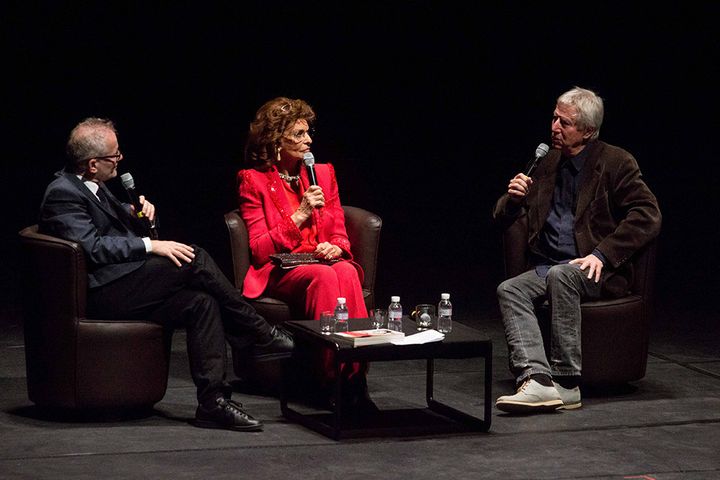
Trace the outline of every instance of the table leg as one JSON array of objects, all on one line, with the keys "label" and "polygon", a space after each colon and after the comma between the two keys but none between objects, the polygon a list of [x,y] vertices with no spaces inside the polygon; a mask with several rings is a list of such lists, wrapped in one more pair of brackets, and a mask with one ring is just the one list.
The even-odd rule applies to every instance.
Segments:
[{"label": "table leg", "polygon": [[483,431],[489,431],[491,423],[492,367],[492,358],[491,354],[484,358],[485,365],[484,372],[484,419],[480,419],[434,399],[434,358],[427,359],[426,378],[426,399],[428,407],[435,412],[477,429],[478,428]]}]

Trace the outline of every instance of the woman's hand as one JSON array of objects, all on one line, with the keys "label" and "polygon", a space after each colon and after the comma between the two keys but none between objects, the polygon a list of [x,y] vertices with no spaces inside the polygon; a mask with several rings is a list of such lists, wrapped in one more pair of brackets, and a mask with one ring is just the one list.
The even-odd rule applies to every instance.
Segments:
[{"label": "woman's hand", "polygon": [[339,247],[328,242],[323,242],[318,244],[314,253],[314,257],[330,260],[336,259],[342,255],[342,249]]},{"label": "woman's hand", "polygon": [[295,224],[299,227],[312,215],[312,211],[316,208],[322,208],[325,204],[324,195],[320,186],[314,185],[308,188],[303,195],[302,200],[298,208],[291,216],[291,217]]}]

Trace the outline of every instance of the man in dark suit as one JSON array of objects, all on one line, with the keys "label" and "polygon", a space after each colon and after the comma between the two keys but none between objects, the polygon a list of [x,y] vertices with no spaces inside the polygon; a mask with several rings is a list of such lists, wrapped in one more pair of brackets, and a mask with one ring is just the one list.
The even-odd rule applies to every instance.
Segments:
[{"label": "man in dark suit", "polygon": [[41,207],[40,230],[45,233],[76,242],[81,245],[86,255],[89,273],[88,310],[91,314],[110,319],[147,318],[170,327],[181,326],[186,329],[191,374],[197,389],[198,403],[195,422],[200,427],[253,431],[262,430],[262,423],[245,412],[240,404],[231,400],[231,388],[225,378],[226,338],[237,351],[252,349],[258,359],[278,358],[290,355],[294,343],[286,332],[271,326],[248,305],[219,269],[211,257],[201,248],[177,242],[150,238],[148,225],[155,217],[155,207],[141,195],[142,212],[136,212],[133,206],[119,202],[103,183],[117,175],[118,164],[123,158],[113,123],[107,119],[87,118],[72,130],[67,145],[68,163],[47,188]]},{"label": "man in dark suit", "polygon": [[[495,405],[505,412],[529,412],[579,408],[581,404],[580,381],[582,370],[580,304],[582,300],[626,295],[632,276],[631,257],[660,232],[661,215],[656,198],[643,180],[636,160],[627,151],[598,140],[604,109],[602,99],[592,91],[575,87],[557,98],[551,126],[552,150],[540,164],[533,177],[520,173],[510,180],[507,191],[497,202],[494,213],[497,220],[507,224],[525,216],[528,224],[528,244],[533,268],[500,284],[497,291],[509,352],[510,366],[518,387],[516,394],[499,397]],[[551,351],[546,353],[533,305],[545,299],[549,301],[551,309]]]}]

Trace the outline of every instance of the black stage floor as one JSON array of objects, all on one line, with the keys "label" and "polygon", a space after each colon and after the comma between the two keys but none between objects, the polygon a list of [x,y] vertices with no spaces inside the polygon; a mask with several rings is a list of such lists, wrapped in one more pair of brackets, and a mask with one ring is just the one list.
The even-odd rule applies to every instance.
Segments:
[{"label": "black stage floor", "polygon": [[[5,306],[0,324],[0,478],[54,479],[59,478],[206,478],[399,479],[631,479],[720,479],[720,330],[717,314],[701,309],[659,306],[653,329],[647,375],[644,379],[614,391],[584,392],[583,409],[533,416],[510,417],[494,409],[490,433],[466,433],[417,437],[369,438],[337,442],[283,419],[276,398],[249,391],[239,382],[234,397],[265,423],[264,432],[246,433],[200,429],[188,424],[195,412],[194,388],[189,377],[183,331],[175,333],[168,392],[149,417],[137,418],[91,419],[50,419],[27,400],[21,314],[16,308]],[[371,396],[382,409],[424,406],[424,361],[373,363],[369,376]],[[482,361],[474,360],[437,363],[436,394],[481,416]],[[494,397],[512,389],[500,322],[492,310],[476,315],[461,315],[457,320],[486,332],[494,341]]]}]

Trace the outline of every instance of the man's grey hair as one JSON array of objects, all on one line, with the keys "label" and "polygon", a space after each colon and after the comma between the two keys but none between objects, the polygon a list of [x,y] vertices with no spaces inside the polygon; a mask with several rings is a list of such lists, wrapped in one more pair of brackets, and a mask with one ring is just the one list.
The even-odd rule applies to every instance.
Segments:
[{"label": "man's grey hair", "polygon": [[564,93],[557,99],[557,103],[574,107],[577,111],[577,115],[575,119],[576,125],[582,128],[590,127],[594,129],[591,139],[594,140],[598,138],[601,125],[603,121],[604,111],[603,99],[594,92],[590,90],[577,87],[574,88]]},{"label": "man's grey hair", "polygon": [[118,134],[112,121],[107,119],[102,118],[90,117],[77,124],[70,133],[66,147],[67,160],[66,169],[79,174],[85,170],[87,161],[92,158],[109,154],[105,151],[107,143],[106,139],[109,132]]}]

